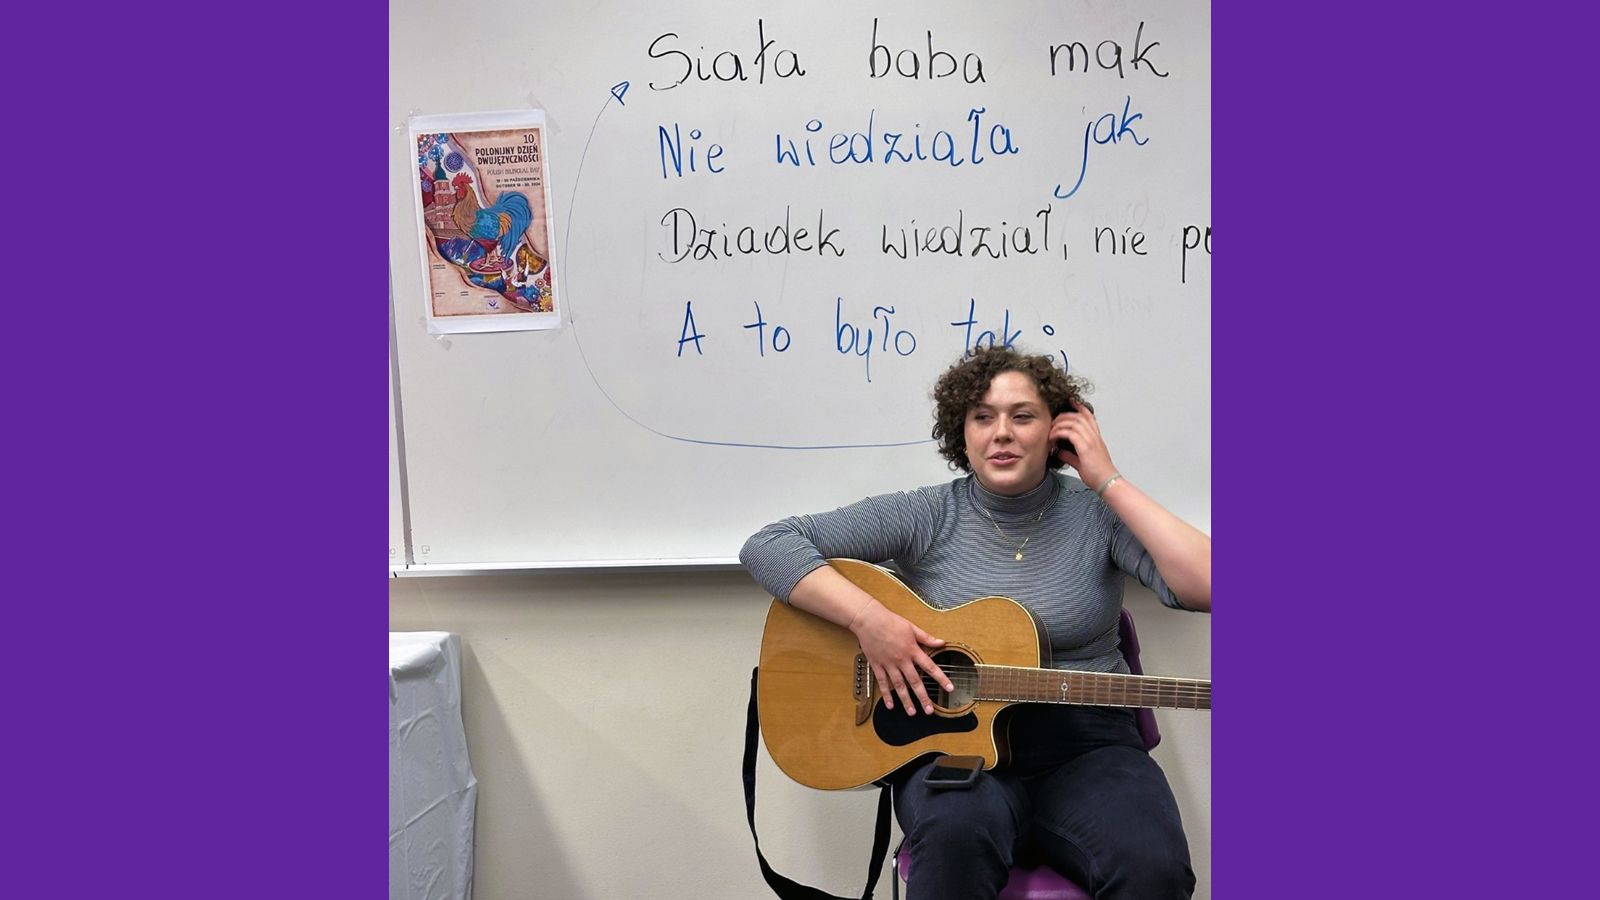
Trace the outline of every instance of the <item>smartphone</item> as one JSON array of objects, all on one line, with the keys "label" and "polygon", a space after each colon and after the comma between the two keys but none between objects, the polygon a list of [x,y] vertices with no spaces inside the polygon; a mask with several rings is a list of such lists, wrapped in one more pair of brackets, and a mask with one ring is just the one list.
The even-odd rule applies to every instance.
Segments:
[{"label": "smartphone", "polygon": [[929,787],[936,789],[967,789],[973,785],[983,770],[983,758],[979,756],[947,756],[939,758],[925,776],[924,781]]},{"label": "smartphone", "polygon": [[[1076,450],[1070,441],[1063,439],[1058,439],[1055,445],[1057,450],[1063,450],[1076,455]],[[1058,415],[1064,412],[1076,412],[1079,410],[1069,402],[1060,409],[1054,411],[1053,415]],[[1092,413],[1093,411],[1093,406],[1084,400],[1083,406]]]}]

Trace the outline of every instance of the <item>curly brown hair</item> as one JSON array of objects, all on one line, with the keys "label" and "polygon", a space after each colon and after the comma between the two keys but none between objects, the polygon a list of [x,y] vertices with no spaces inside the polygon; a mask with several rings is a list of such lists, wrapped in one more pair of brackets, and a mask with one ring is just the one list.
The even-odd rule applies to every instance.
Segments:
[{"label": "curly brown hair", "polygon": [[[1053,357],[1045,355],[1027,355],[1005,346],[988,346],[971,351],[945,371],[935,384],[932,395],[935,402],[935,422],[932,432],[940,453],[948,460],[952,468],[971,472],[964,435],[967,413],[982,401],[995,377],[1003,372],[1014,371],[1025,375],[1033,382],[1052,416],[1084,407],[1093,412],[1093,407],[1083,397],[1094,389],[1088,380],[1067,373],[1055,366]],[[1065,464],[1055,453],[1048,456],[1049,469],[1059,469]]]}]

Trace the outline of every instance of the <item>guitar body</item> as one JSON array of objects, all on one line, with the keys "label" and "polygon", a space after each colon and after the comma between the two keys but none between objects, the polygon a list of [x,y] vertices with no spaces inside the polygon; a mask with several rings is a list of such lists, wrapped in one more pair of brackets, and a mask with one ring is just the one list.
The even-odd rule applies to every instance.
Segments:
[{"label": "guitar body", "polygon": [[1005,736],[996,727],[996,718],[1011,702],[973,699],[964,667],[977,666],[1049,667],[1047,630],[1025,606],[1004,597],[983,598],[949,610],[933,609],[884,568],[854,560],[831,560],[830,565],[895,612],[948,644],[933,656],[957,686],[956,692],[928,691],[937,708],[934,715],[906,716],[898,697],[892,712],[882,706],[881,687],[871,675],[852,632],[775,600],[770,609],[761,645],[758,697],[761,730],[770,755],[783,772],[797,782],[815,788],[832,790],[864,787],[922,756],[935,753],[981,756],[987,769],[1006,759]]}]

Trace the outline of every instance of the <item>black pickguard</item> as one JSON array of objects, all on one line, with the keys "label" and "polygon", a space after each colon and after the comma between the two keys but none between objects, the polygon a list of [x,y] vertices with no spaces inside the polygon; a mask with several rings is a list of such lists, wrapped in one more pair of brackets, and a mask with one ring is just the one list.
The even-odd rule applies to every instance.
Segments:
[{"label": "black pickguard", "polygon": [[909,716],[901,709],[889,710],[880,701],[873,706],[872,721],[874,730],[880,740],[890,746],[906,746],[928,736],[936,734],[972,732],[978,727],[978,717],[973,713],[952,717],[919,714],[915,716]]}]

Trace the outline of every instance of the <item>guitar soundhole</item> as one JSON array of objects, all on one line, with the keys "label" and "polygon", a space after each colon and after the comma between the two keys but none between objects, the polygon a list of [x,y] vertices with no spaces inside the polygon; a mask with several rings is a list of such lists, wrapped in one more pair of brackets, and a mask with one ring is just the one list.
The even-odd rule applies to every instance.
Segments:
[{"label": "guitar soundhole", "polygon": [[923,675],[924,688],[936,706],[948,711],[961,709],[974,702],[977,688],[977,676],[972,657],[959,650],[947,648],[932,654],[932,658],[954,686],[955,690],[947,692],[928,675]]}]

